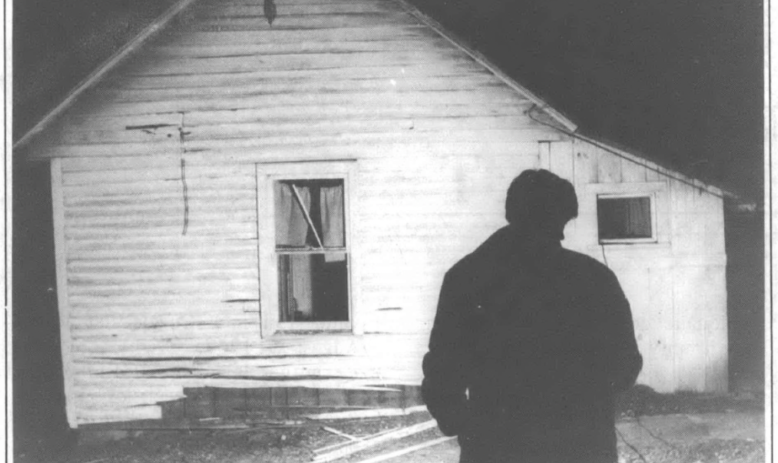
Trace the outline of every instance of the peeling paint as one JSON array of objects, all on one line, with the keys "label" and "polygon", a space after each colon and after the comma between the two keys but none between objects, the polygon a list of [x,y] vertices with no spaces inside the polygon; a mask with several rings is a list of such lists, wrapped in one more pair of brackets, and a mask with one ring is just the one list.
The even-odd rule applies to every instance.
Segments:
[{"label": "peeling paint", "polygon": [[306,375],[295,376],[291,375],[277,376],[263,376],[241,375],[216,375],[215,377],[226,379],[262,380],[265,381],[278,381],[282,383],[292,381],[310,381],[333,380],[348,380],[357,379],[360,377],[344,376],[328,376]]},{"label": "peeling paint", "polygon": [[160,128],[169,127],[173,127],[177,125],[171,124],[160,123],[162,124],[157,124],[135,125],[129,125],[125,127],[125,130],[139,130],[149,132],[147,131],[152,131],[156,130]]},{"label": "peeling paint", "polygon": [[102,372],[97,373],[100,375],[124,375],[147,374],[152,374],[174,372],[187,372],[192,373],[195,371],[201,371],[200,369],[194,368],[169,368],[165,369],[136,370],[117,370]]},{"label": "peeling paint", "polygon": [[220,326],[216,323],[173,323],[171,324],[161,324],[147,325],[146,328],[153,329],[165,328],[174,327],[178,328],[181,327],[206,326]]}]

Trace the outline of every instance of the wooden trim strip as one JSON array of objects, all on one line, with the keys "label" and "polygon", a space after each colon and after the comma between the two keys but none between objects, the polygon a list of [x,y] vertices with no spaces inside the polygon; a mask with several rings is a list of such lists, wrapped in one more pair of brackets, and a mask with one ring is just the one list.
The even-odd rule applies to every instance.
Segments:
[{"label": "wooden trim strip", "polygon": [[159,32],[175,17],[182,11],[197,0],[179,0],[151,24],[139,33],[136,37],[126,44],[72,90],[64,100],[52,110],[40,121],[13,145],[14,150],[21,148],[46,127],[66,109],[71,106],[82,93],[99,81],[109,72],[119,65]]},{"label": "wooden trim strip", "polygon": [[67,279],[67,256],[65,232],[65,212],[61,160],[54,158],[51,163],[52,201],[55,249],[55,256],[57,295],[60,324],[61,353],[62,357],[64,388],[66,403],[66,415],[69,426],[74,429],[78,426],[76,414],[76,402],[71,343],[70,310]]}]

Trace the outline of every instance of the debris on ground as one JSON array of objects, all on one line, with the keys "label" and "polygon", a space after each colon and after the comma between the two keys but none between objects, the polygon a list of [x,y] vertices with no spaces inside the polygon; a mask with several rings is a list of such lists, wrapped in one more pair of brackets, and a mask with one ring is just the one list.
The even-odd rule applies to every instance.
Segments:
[{"label": "debris on ground", "polygon": [[[457,463],[459,453],[456,441],[444,437],[423,407],[412,407],[405,409],[331,411],[336,414],[292,414],[284,419],[273,419],[263,416],[209,419],[194,423],[191,429],[137,430],[126,432],[126,438],[115,442],[75,445],[47,452],[45,444],[17,450],[15,461],[23,463],[237,463],[277,462],[286,463],[375,463],[386,461],[397,463]],[[650,445],[630,446],[619,439],[619,463],[754,463],[764,461],[764,439],[711,439],[677,443],[653,438]],[[622,420],[638,422],[641,416],[666,415],[681,413],[763,413],[759,397],[683,393],[675,394],[659,394],[649,388],[638,387],[618,399],[617,410]],[[359,411],[359,418],[342,414]]]}]

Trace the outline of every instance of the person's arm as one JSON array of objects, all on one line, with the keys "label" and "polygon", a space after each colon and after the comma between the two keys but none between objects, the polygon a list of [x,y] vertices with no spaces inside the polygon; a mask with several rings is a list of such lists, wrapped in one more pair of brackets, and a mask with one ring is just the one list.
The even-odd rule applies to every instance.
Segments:
[{"label": "person's arm", "polygon": [[470,365],[469,359],[471,355],[469,346],[473,328],[469,322],[469,299],[463,290],[461,281],[456,281],[449,271],[444,278],[433,328],[430,336],[429,349],[423,360],[423,370],[422,397],[433,417],[437,420],[441,432],[448,436],[458,435],[467,419],[467,399],[466,394]]}]

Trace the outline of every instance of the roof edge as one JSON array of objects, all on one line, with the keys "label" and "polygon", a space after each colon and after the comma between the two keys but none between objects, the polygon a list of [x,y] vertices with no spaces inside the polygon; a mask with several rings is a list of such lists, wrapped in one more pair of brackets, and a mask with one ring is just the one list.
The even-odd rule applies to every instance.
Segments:
[{"label": "roof edge", "polygon": [[580,140],[605,150],[615,155],[658,173],[666,177],[680,182],[722,198],[742,201],[743,199],[738,195],[722,188],[689,176],[678,171],[661,165],[643,156],[637,155],[618,147],[610,143],[602,141],[577,133],[571,135]]},{"label": "roof edge", "polygon": [[539,110],[543,108],[532,107],[526,112],[533,120],[557,130],[570,137],[604,150],[618,157],[655,172],[670,179],[678,181],[687,185],[707,192],[724,199],[736,201],[739,205],[748,208],[755,206],[754,202],[736,193],[711,183],[691,176],[671,167],[666,166],[646,155],[636,154],[629,148],[621,147],[616,143],[599,139],[573,131],[567,131],[543,122],[532,116],[533,109]]},{"label": "roof edge", "polygon": [[13,145],[14,150],[21,148],[50,124],[63,112],[72,105],[81,94],[99,81],[108,73],[133,54],[146,42],[158,33],[174,18],[182,11],[197,0],[179,0],[156,19],[105,61],[94,71],[73,88],[63,100],[20,138]]},{"label": "roof edge", "polygon": [[457,37],[446,29],[443,25],[404,0],[393,0],[411,15],[432,29],[438,34],[464,52],[516,91],[524,95],[533,103],[568,130],[571,132],[576,132],[577,125],[558,111],[553,108],[549,104],[502,71],[481,53],[475,50],[463,40]]}]

